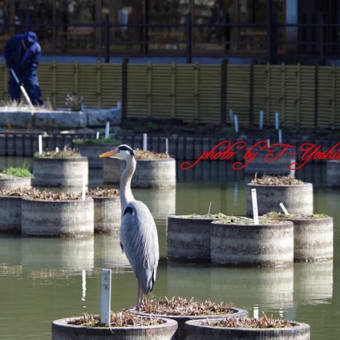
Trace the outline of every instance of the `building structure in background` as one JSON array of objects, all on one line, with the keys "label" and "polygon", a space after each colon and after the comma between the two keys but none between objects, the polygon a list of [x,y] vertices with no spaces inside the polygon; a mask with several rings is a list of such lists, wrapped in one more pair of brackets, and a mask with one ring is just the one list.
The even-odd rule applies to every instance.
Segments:
[{"label": "building structure in background", "polygon": [[193,55],[201,56],[238,57],[251,57],[263,60],[276,61],[271,56],[273,52],[280,56],[294,56],[294,60],[322,58],[339,54],[340,38],[340,3],[334,0],[153,0],[0,0],[0,43],[3,47],[5,41],[14,34],[29,30],[37,31],[45,55],[87,55],[102,56],[107,51],[112,55],[140,56],[181,55],[187,53],[189,44]]}]

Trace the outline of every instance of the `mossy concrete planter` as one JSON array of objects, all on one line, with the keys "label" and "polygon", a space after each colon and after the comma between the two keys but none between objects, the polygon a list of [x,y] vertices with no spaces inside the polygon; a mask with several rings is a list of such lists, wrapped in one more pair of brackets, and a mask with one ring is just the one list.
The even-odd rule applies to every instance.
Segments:
[{"label": "mossy concrete planter", "polygon": [[33,164],[33,173],[34,177],[33,182],[33,186],[48,187],[65,187],[82,189],[83,184],[83,180],[85,177],[85,185],[88,186],[88,160],[86,157],[52,158],[39,158],[35,157]]},{"label": "mossy concrete planter", "polygon": [[99,158],[99,155],[109,150],[114,149],[114,147],[118,145],[119,144],[100,144],[80,143],[73,143],[74,147],[78,150],[81,155],[88,158],[89,166],[89,168],[95,168],[102,169],[104,166],[104,160],[103,158]]},{"label": "mossy concrete planter", "polygon": [[229,314],[211,315],[201,315],[197,316],[187,315],[182,315],[180,316],[167,314],[167,315],[152,314],[148,313],[138,312],[134,309],[129,309],[130,312],[143,316],[151,317],[149,316],[164,318],[171,319],[177,322],[178,328],[174,339],[181,340],[186,339],[185,327],[185,323],[190,320],[214,319],[228,318],[237,317],[244,317],[248,316],[248,311],[234,307],[231,308],[233,312]]},{"label": "mossy concrete planter", "polygon": [[94,203],[94,231],[97,233],[112,233],[116,235],[119,235],[121,215],[121,211],[120,200],[119,196],[115,197],[100,197],[92,196]]},{"label": "mossy concrete planter", "polygon": [[22,201],[22,234],[32,236],[78,236],[82,235],[93,234],[94,230],[94,206],[92,197],[85,200],[67,200],[63,201],[49,200],[40,200],[24,198]]},{"label": "mossy concrete planter", "polygon": [[[195,321],[187,321],[185,325],[186,337],[187,340],[207,340],[205,339],[214,340],[226,339],[235,340],[255,340],[271,340],[275,339],[282,340],[286,339],[293,340],[310,340],[310,326],[307,324],[296,322],[292,322],[293,327],[283,328],[260,329],[244,328],[215,327],[206,325],[200,325],[201,321]],[[211,322],[217,321],[219,320],[211,320]]]},{"label": "mossy concrete planter", "polygon": [[252,208],[251,189],[256,188],[259,215],[263,215],[269,212],[274,211],[281,212],[280,203],[282,202],[290,214],[300,214],[309,215],[313,214],[313,183],[305,183],[298,185],[270,185],[248,184],[247,187],[247,216],[253,216]]},{"label": "mossy concrete planter", "polygon": [[296,157],[291,155],[288,151],[278,159],[274,161],[265,161],[265,157],[269,155],[267,150],[255,150],[259,153],[254,160],[248,164],[245,168],[245,174],[253,174],[258,173],[256,174],[279,175],[288,175],[290,172],[290,162],[296,160]]},{"label": "mossy concrete planter", "polygon": [[210,261],[210,238],[211,222],[215,219],[201,218],[193,218],[181,216],[168,216],[167,221],[167,240],[168,258],[173,260],[192,261]]},{"label": "mossy concrete planter", "polygon": [[225,224],[221,221],[212,222],[211,239],[211,262],[217,264],[235,266],[243,265],[246,266],[271,266],[292,265],[294,256],[294,244],[293,223],[289,221],[285,221],[269,224],[250,225],[244,224]]},{"label": "mossy concrete planter", "polygon": [[[137,160],[137,165],[135,173],[132,180],[132,187],[141,188],[174,188],[176,185],[176,161],[172,157],[167,159],[151,160]],[[104,182],[108,184],[119,184],[120,180],[120,175],[124,165],[122,161],[110,158],[105,158],[104,163]]]},{"label": "mossy concrete planter", "polygon": [[17,196],[0,196],[0,207],[1,205],[0,214],[0,232],[14,233],[21,234],[21,212],[22,198]]},{"label": "mossy concrete planter", "polygon": [[333,259],[333,217],[310,218],[300,217],[284,218],[284,217],[279,220],[285,219],[294,223],[294,260],[297,262],[306,262],[325,261]]},{"label": "mossy concrete planter", "polygon": [[333,187],[340,187],[340,160],[328,160],[327,163],[327,185]]},{"label": "mossy concrete planter", "polygon": [[24,189],[28,189],[31,188],[31,178],[29,177],[25,177],[9,176],[8,178],[0,177],[0,189],[3,190],[3,189],[8,190]]},{"label": "mossy concrete planter", "polygon": [[87,327],[68,324],[69,323],[80,318],[78,317],[74,317],[72,318],[66,318],[53,321],[52,326],[52,340],[77,340],[75,339],[84,340],[94,340],[92,339],[101,340],[107,339],[124,340],[147,340],[151,339],[158,340],[167,340],[174,339],[174,335],[177,329],[177,324],[174,320],[162,318],[166,323],[154,326],[140,327]]}]

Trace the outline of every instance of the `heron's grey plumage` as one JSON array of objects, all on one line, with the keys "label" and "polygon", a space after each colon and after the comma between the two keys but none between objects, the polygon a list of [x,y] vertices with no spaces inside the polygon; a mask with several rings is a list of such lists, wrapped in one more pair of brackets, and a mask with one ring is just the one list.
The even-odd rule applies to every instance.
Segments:
[{"label": "heron's grey plumage", "polygon": [[146,294],[152,291],[155,281],[159,258],[159,247],[157,229],[154,219],[148,207],[142,202],[134,199],[131,189],[131,180],[136,167],[136,161],[134,152],[130,146],[122,144],[116,148],[115,157],[125,161],[125,166],[121,175],[120,182],[121,214],[121,221],[120,238],[122,249],[126,255],[138,280],[138,293],[137,306],[141,301],[142,297],[141,291]]}]

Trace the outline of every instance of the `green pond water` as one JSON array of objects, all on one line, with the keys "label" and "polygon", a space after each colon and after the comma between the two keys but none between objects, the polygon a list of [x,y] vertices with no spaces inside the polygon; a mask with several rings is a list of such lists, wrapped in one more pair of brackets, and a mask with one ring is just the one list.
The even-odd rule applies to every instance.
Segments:
[{"label": "green pond water", "polygon": [[[245,190],[247,179],[243,174],[233,172],[227,162],[210,163],[206,162],[187,172],[178,171],[178,184],[176,190],[162,192],[151,190],[134,190],[135,196],[148,204],[156,220],[159,234],[162,260],[158,270],[158,277],[152,296],[181,296],[230,302],[234,305],[248,310],[251,315],[262,315],[262,311],[269,315],[310,323],[313,340],[334,340],[340,337],[340,271],[339,267],[340,257],[340,191],[326,187],[325,166],[309,166],[299,171],[296,177],[314,183],[314,206],[316,212],[329,214],[334,217],[335,237],[334,262],[297,264],[289,268],[274,269],[217,267],[209,265],[166,263],[166,217],[168,213],[186,214],[207,213],[211,201],[211,212],[222,212],[227,214],[244,215],[246,210]],[[116,311],[132,306],[136,301],[136,280],[120,250],[119,241],[111,236],[100,235],[85,239],[25,238],[0,235],[0,339],[30,339],[34,340],[51,339],[51,321],[59,318],[99,312],[100,290],[100,268],[112,268],[112,309]],[[102,183],[102,171],[91,171],[90,183],[93,187]],[[4,159],[0,160],[0,167],[22,164],[23,159]],[[26,164],[31,165],[31,160],[26,158]]]}]

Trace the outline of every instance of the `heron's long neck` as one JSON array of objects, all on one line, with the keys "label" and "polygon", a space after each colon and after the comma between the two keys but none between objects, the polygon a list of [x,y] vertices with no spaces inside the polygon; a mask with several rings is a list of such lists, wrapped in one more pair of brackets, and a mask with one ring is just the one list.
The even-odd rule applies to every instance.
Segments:
[{"label": "heron's long neck", "polygon": [[134,157],[130,158],[130,159],[125,161],[125,166],[122,172],[120,180],[120,192],[121,206],[122,212],[127,204],[131,201],[134,200],[134,197],[131,190],[131,180],[136,168],[136,161]]}]

